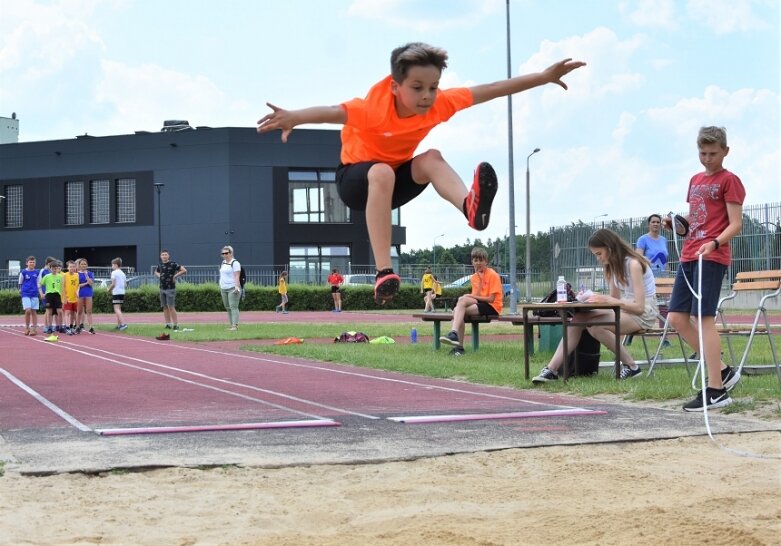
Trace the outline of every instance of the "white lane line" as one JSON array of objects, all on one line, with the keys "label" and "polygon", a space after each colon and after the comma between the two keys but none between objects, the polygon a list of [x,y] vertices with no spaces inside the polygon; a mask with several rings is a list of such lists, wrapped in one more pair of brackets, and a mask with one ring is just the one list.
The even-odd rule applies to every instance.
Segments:
[{"label": "white lane line", "polygon": [[341,426],[338,422],[331,420],[310,420],[266,422],[206,425],[182,426],[140,427],[100,429],[94,430],[99,434],[104,436],[133,435],[168,433],[201,432],[221,431],[250,430],[288,428],[299,428],[320,427]]},{"label": "white lane line", "polygon": [[[314,414],[300,411],[265,400],[232,391],[186,379],[170,374],[119,361],[114,359],[95,354],[75,348],[79,346],[66,342],[60,342],[49,344],[53,347],[73,352],[117,365],[142,371],[152,374],[157,375],[195,386],[201,387],[228,395],[240,398],[285,411],[303,416],[317,419],[330,420],[328,418]],[[42,340],[37,340],[41,343],[48,343]],[[163,367],[168,368],[167,366],[157,365]]]},{"label": "white lane line", "polygon": [[39,402],[61,418],[79,430],[85,432],[92,432],[92,429],[82,423],[65,411],[47,399],[3,368],[0,368],[0,373],[6,377],[13,383],[29,394]]},{"label": "white lane line", "polygon": [[454,422],[480,420],[513,419],[540,417],[562,416],[585,415],[604,415],[608,413],[604,411],[583,409],[576,408],[577,409],[531,411],[527,412],[492,413],[482,414],[462,414],[440,415],[426,415],[393,417],[389,417],[388,420],[401,423],[410,424],[435,423],[442,422]]},{"label": "white lane line", "polygon": [[[541,401],[537,401],[492,393],[478,392],[466,389],[426,383],[396,378],[378,376],[366,373],[331,368],[310,364],[277,360],[266,357],[249,355],[239,352],[228,352],[176,344],[177,348],[239,358],[293,367],[297,367],[330,373],[352,376],[373,380],[395,383],[426,389],[439,390],[482,397],[491,398],[542,406],[553,406],[570,409],[577,409],[580,407]],[[133,337],[135,341],[160,345],[165,345],[159,342]],[[445,379],[438,379],[444,381],[453,381]]]},{"label": "white lane line", "polygon": [[[325,404],[283,393],[243,383],[232,381],[193,371],[154,362],[109,351],[102,349],[77,344],[70,342],[61,342],[67,345],[104,353],[116,357],[134,361],[172,371],[205,379],[211,381],[245,389],[262,393],[307,405],[341,413],[376,420],[382,419],[380,417],[353,411]],[[160,373],[153,370],[147,370],[153,373]],[[228,353],[223,356],[233,356]]]},{"label": "white lane line", "polygon": [[[325,417],[295,410],[286,406],[275,404],[271,402],[196,382],[139,366],[104,357],[96,354],[79,350],[80,349],[104,353],[113,357],[139,362],[147,365],[201,378],[206,380],[254,391],[326,410],[373,420],[382,419],[377,416],[366,414],[328,405],[251,385],[227,380],[216,377],[141,359],[85,345],[76,344],[70,341],[60,341],[51,345],[83,354],[118,365],[134,368],[214,390],[261,403],[280,409],[319,419],[329,419]],[[220,354],[224,356],[235,356],[228,353]],[[47,343],[42,340],[34,340],[43,343]],[[15,334],[21,337],[22,333]],[[128,337],[127,339],[136,339]]]}]

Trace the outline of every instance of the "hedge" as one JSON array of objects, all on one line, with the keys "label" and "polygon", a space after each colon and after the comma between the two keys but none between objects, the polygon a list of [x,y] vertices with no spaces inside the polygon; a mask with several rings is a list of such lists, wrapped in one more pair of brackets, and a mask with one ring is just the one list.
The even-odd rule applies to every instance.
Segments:
[{"label": "hedge", "polygon": [[[208,284],[183,284],[177,287],[176,308],[178,312],[200,312],[225,311],[217,284]],[[299,285],[293,284],[288,286],[289,305],[291,310],[323,311],[333,309],[333,302],[330,287]],[[159,289],[155,286],[148,285],[140,288],[128,290],[123,307],[124,312],[160,312]],[[245,288],[245,297],[239,309],[248,311],[263,310],[273,310],[279,303],[280,297],[275,287],[258,286],[248,283]],[[351,286],[342,288],[342,310],[362,310],[379,308],[373,299],[373,288],[369,286]],[[399,293],[394,300],[381,307],[385,309],[423,309],[423,298],[417,286],[402,285]],[[13,289],[0,290],[0,314],[22,314],[21,301],[18,291]],[[112,311],[109,294],[104,290],[97,288],[94,292],[93,307],[95,313],[108,313]],[[466,291],[454,288],[443,290],[443,298],[456,298]]]}]

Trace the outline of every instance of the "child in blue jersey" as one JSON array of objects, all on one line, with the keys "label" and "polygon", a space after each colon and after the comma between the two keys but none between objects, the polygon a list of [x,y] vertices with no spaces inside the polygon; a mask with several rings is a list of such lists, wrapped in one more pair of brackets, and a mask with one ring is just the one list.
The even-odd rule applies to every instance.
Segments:
[{"label": "child in blue jersey", "polygon": [[20,293],[23,308],[25,316],[25,335],[36,335],[38,326],[37,321],[37,313],[39,309],[38,286],[38,279],[39,273],[36,269],[36,258],[33,256],[28,256],[26,260],[26,269],[20,271],[19,279]]}]

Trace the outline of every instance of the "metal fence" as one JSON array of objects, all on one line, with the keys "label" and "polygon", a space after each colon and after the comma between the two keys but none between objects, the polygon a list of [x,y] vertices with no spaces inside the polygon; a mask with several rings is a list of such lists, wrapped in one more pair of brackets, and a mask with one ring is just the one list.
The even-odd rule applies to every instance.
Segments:
[{"label": "metal fence", "polygon": [[[528,273],[531,299],[537,299],[553,289],[557,275],[563,275],[576,289],[582,285],[593,290],[605,289],[602,270],[587,247],[588,240],[595,230],[603,227],[611,229],[633,245],[640,236],[647,232],[647,217],[635,217],[586,224],[581,222],[550,228],[550,272],[533,269]],[[732,262],[725,280],[724,290],[728,289],[738,272],[772,269],[781,269],[781,202],[743,207],[743,227],[741,233],[731,241]],[[248,282],[261,286],[275,286],[282,271],[289,271],[289,283],[319,285],[325,284],[329,271],[311,267],[307,270],[283,264],[273,265],[243,265]],[[432,271],[445,285],[473,273],[471,264],[433,264]],[[185,265],[188,271],[184,282],[197,284],[218,282],[218,265]],[[397,272],[407,282],[420,279],[428,265],[401,265]],[[17,288],[18,273],[11,275],[8,270],[0,269],[0,288]],[[341,274],[375,274],[374,265],[350,265]],[[667,245],[670,257],[669,272],[675,271],[678,264],[678,253],[671,239]],[[516,278],[520,302],[526,297],[526,273],[521,271]],[[110,277],[110,267],[90,267],[96,277]],[[509,273],[503,269],[502,256],[494,256],[490,265],[500,273]],[[138,274],[130,268],[123,268],[130,277]],[[156,266],[152,266],[148,272],[152,276]]]},{"label": "metal fence", "polygon": [[[587,245],[588,239],[597,228],[609,228],[634,246],[638,238],[647,232],[647,217],[637,217],[585,224],[581,222],[561,227],[550,228],[551,260],[551,276],[549,280],[551,288],[558,275],[563,275],[576,289],[582,285],[593,290],[605,290],[601,266],[597,264]],[[728,290],[738,272],[774,269],[781,269],[781,203],[769,203],[744,207],[742,232],[730,242],[732,261],[724,281],[723,290]],[[678,255],[673,240],[668,240],[669,261],[668,268],[672,275],[678,264]]]}]

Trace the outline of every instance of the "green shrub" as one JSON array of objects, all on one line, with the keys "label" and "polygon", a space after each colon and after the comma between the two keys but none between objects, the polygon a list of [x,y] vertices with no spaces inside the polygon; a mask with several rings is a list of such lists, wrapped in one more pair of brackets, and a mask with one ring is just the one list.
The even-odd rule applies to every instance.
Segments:
[{"label": "green shrub", "polygon": [[[176,310],[182,312],[204,312],[224,310],[220,291],[217,284],[182,284],[177,287]],[[331,310],[334,305],[329,286],[288,285],[288,294],[291,309],[296,311],[309,310]],[[142,287],[128,290],[122,310],[129,313],[142,312],[156,312],[160,310],[159,291],[158,286],[147,285]],[[240,310],[272,310],[280,303],[280,296],[276,288],[247,284],[245,288],[245,297],[240,306]],[[373,286],[349,286],[342,289],[343,310],[361,310],[378,308],[373,298]],[[422,294],[417,286],[402,285],[399,294],[382,309],[423,309]],[[18,291],[13,289],[0,290],[0,314],[22,314],[21,303]],[[96,313],[112,313],[111,298],[105,289],[94,289],[93,308]],[[461,289],[444,289],[443,297],[456,298],[465,291]]]}]

